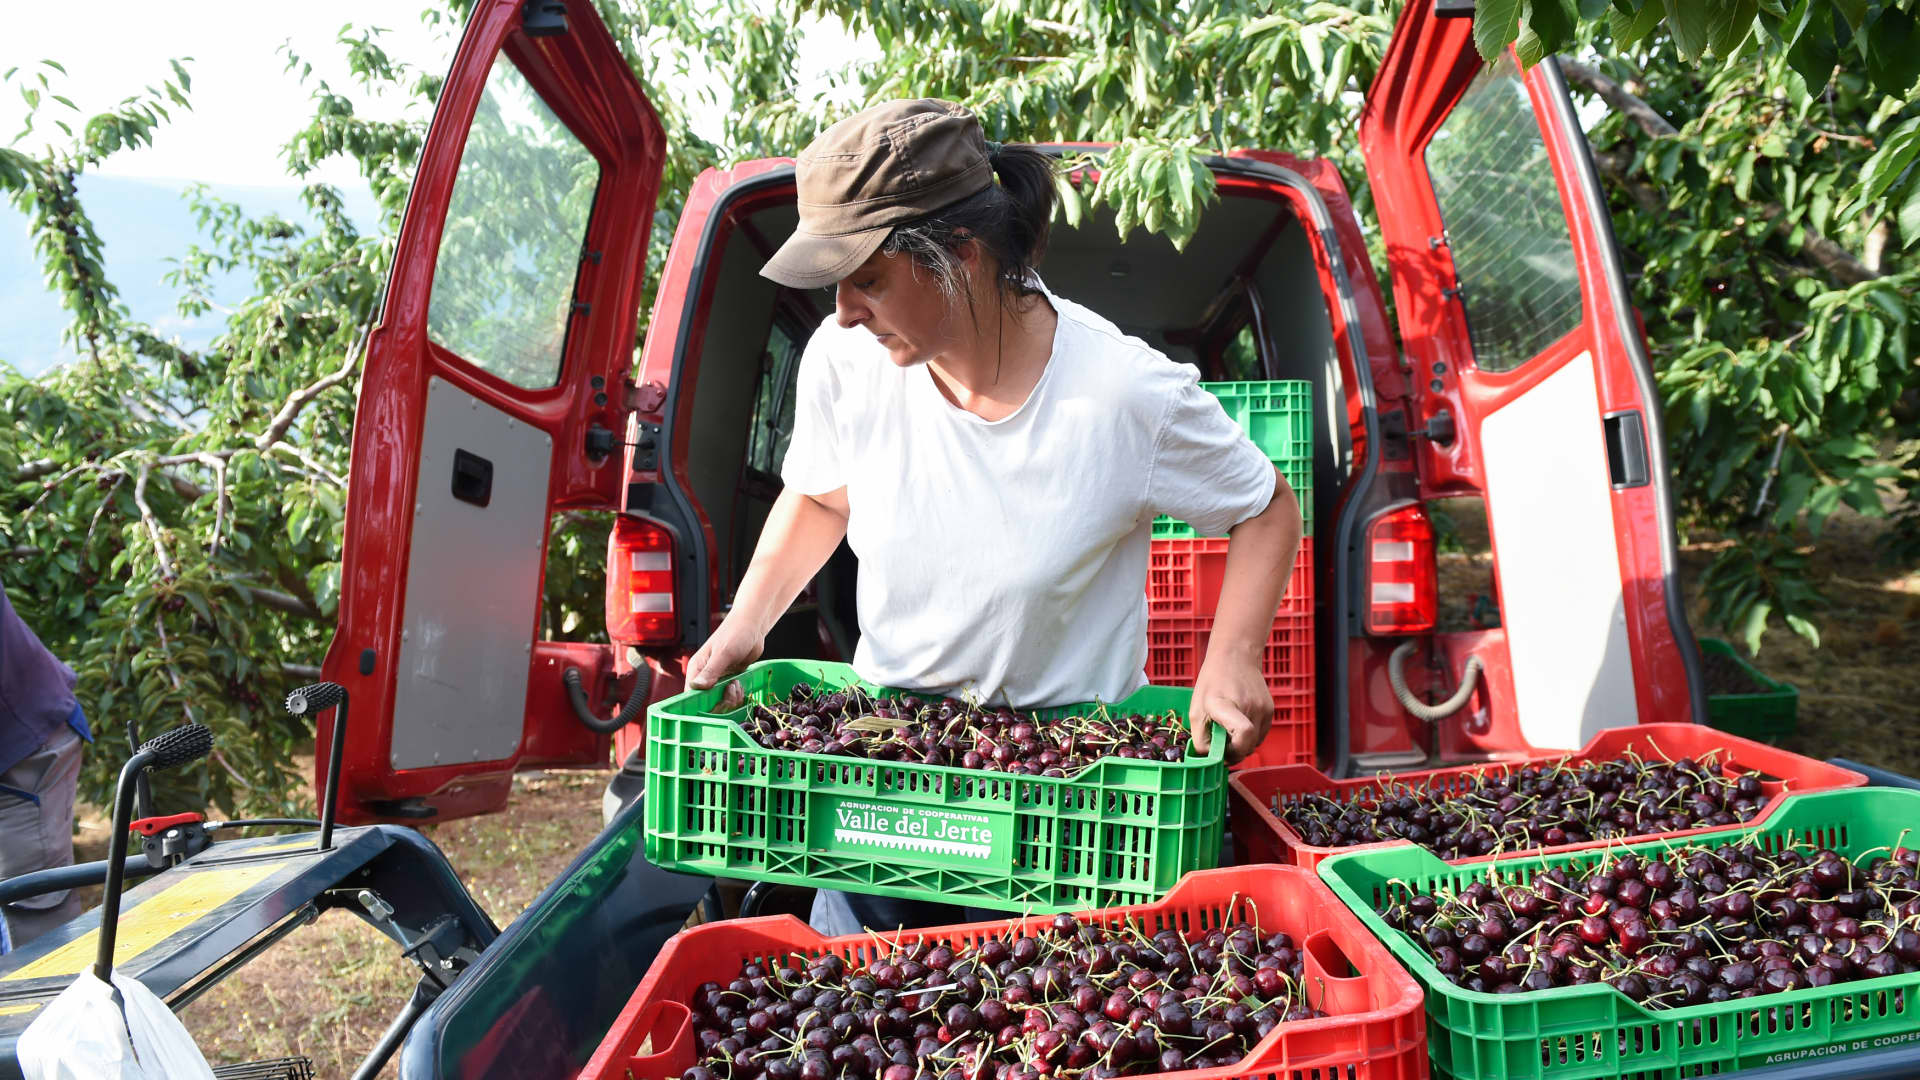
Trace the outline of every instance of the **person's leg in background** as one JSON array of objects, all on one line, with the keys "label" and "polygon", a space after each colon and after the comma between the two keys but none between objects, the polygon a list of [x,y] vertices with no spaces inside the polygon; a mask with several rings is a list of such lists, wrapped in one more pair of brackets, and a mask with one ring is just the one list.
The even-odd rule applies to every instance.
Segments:
[{"label": "person's leg in background", "polygon": [[870,930],[883,933],[902,928],[910,929],[970,923],[1003,921],[1020,918],[1019,913],[930,901],[908,900],[822,889],[816,893],[809,921],[815,931],[827,936],[847,936]]},{"label": "person's leg in background", "polygon": [[[73,808],[84,743],[71,726],[62,725],[33,753],[0,775],[0,879],[73,863]],[[16,948],[79,915],[83,910],[79,897],[68,890],[23,899],[3,909],[12,946]]]}]

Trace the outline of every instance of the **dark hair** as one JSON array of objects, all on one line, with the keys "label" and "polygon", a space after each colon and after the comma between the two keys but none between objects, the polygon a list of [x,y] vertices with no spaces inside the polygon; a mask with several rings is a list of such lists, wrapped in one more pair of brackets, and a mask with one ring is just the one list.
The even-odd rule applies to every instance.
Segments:
[{"label": "dark hair", "polygon": [[1054,185],[1055,158],[1028,145],[990,145],[989,161],[998,183],[916,220],[896,227],[881,247],[883,254],[908,254],[917,268],[927,272],[951,309],[964,300],[972,311],[972,302],[955,249],[957,244],[970,236],[997,265],[996,289],[1001,305],[1040,293],[1029,279],[1045,251],[1056,193]]}]

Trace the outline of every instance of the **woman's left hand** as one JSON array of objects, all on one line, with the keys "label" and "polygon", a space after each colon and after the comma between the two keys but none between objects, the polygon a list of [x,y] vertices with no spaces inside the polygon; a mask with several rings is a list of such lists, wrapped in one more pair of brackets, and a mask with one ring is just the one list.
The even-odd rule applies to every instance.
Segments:
[{"label": "woman's left hand", "polygon": [[1272,696],[1261,671],[1257,654],[1252,659],[1219,657],[1210,649],[1194,684],[1189,720],[1196,752],[1204,754],[1210,750],[1214,723],[1224,727],[1229,737],[1225,760],[1232,765],[1249,756],[1265,739],[1271,727],[1274,711]]}]

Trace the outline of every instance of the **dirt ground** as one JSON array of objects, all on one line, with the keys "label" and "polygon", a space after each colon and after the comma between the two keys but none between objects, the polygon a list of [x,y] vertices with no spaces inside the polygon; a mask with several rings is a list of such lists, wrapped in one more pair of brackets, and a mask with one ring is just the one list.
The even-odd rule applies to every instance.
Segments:
[{"label": "dirt ground", "polygon": [[[1874,543],[1883,525],[1844,509],[1834,515],[1823,537],[1810,547],[1810,573],[1832,605],[1819,619],[1822,643],[1818,650],[1777,622],[1764,639],[1759,657],[1747,657],[1744,644],[1735,644],[1738,652],[1766,675],[1798,688],[1799,733],[1779,740],[1781,746],[1816,758],[1843,757],[1920,776],[1920,569],[1898,569],[1878,563]],[[1476,504],[1454,499],[1448,509],[1465,551],[1443,553],[1440,558],[1441,628],[1464,629],[1472,625],[1473,598],[1491,594],[1492,586],[1484,517]],[[1699,538],[1680,548],[1682,577],[1688,599],[1688,618],[1697,636],[1736,640],[1739,635],[1706,626],[1706,606],[1695,584],[1728,540]]]},{"label": "dirt ground", "polygon": [[[1822,622],[1823,646],[1817,651],[1783,629],[1768,635],[1756,664],[1763,672],[1800,688],[1800,732],[1783,744],[1808,755],[1851,757],[1920,776],[1920,571],[1898,572],[1874,563],[1874,524],[1854,517],[1838,517],[1814,551],[1813,571],[1834,605]],[[288,938],[187,1009],[182,1018],[215,1065],[302,1053],[312,1059],[318,1077],[348,1077],[407,997],[416,978],[394,944],[350,915],[336,911]],[[483,908],[504,927],[600,828],[599,797],[606,773],[557,771],[518,777],[510,813],[431,826],[424,830],[445,852]],[[1452,629],[1471,625],[1473,596],[1492,592],[1483,523],[1471,507],[1455,507],[1452,513],[1469,553],[1449,553],[1441,558],[1442,625]],[[1706,539],[1682,548],[1681,561],[1688,580],[1696,579],[1719,546]],[[81,824],[82,859],[104,845],[105,828],[94,814]],[[1689,618],[1703,635],[1703,608],[1691,587]],[[392,1064],[380,1075],[398,1075]]]}]

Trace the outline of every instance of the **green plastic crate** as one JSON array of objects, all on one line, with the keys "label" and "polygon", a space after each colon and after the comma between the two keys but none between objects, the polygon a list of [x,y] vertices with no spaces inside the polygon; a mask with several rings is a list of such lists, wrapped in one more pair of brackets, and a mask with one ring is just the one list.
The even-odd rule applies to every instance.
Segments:
[{"label": "green plastic crate", "polygon": [[1666,1080],[1714,1075],[1920,1040],[1920,974],[1901,975],[1684,1008],[1648,1010],[1604,984],[1501,995],[1468,991],[1441,976],[1422,946],[1386,924],[1377,911],[1397,897],[1442,886],[1459,888],[1496,874],[1504,881],[1525,881],[1554,866],[1585,869],[1629,851],[1656,854],[1671,847],[1752,840],[1772,850],[1803,841],[1831,848],[1849,857],[1920,838],[1920,790],[1858,788],[1797,795],[1786,800],[1761,826],[1615,847],[1450,867],[1425,849],[1413,845],[1335,856],[1319,865],[1322,878],[1425,986],[1432,1074],[1469,1080]]},{"label": "green plastic crate", "polygon": [[1708,724],[1716,729],[1755,739],[1767,739],[1793,734],[1797,729],[1798,688],[1766,676],[1740,656],[1729,642],[1711,638],[1699,638],[1698,643],[1703,656],[1716,655],[1729,658],[1757,684],[1767,689],[1758,693],[1708,695]]},{"label": "green plastic crate", "polygon": [[[683,693],[653,705],[648,721],[645,855],[652,864],[677,871],[1036,913],[1053,913],[1157,900],[1189,870],[1212,868],[1218,860],[1225,816],[1225,738],[1217,738],[1208,756],[1174,763],[1107,757],[1072,777],[1054,778],[766,749],[739,726],[749,706],[716,716],[721,688]],[[861,681],[846,664],[776,659],[755,664],[738,677],[749,704],[787,695],[797,681],[893,694]],[[1107,708],[1115,712],[1187,712],[1191,690],[1150,686]],[[1094,704],[1038,710],[1041,719],[1091,713]]]},{"label": "green plastic crate", "polygon": [[[1286,381],[1206,382],[1199,385],[1219,399],[1226,412],[1280,470],[1298,495],[1306,535],[1312,535],[1313,517],[1312,484],[1314,407],[1311,382],[1290,380]],[[1151,536],[1156,539],[1195,538],[1197,534],[1189,524],[1164,515],[1153,520]]]}]

